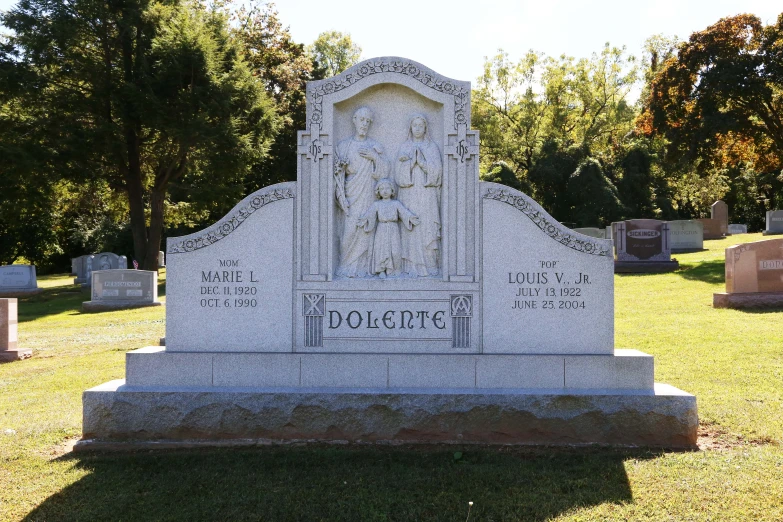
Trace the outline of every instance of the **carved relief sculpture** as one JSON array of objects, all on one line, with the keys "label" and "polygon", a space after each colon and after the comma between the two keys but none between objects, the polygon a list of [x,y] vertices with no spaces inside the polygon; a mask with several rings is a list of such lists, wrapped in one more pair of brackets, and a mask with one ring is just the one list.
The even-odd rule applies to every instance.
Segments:
[{"label": "carved relief sculpture", "polygon": [[379,199],[373,203],[367,213],[359,220],[358,225],[368,232],[375,230],[371,262],[372,273],[378,275],[382,278],[400,276],[402,265],[400,231],[398,223],[401,220],[408,231],[420,223],[419,218],[403,206],[399,201],[392,199],[394,195],[394,186],[391,180],[384,178],[379,181],[376,187],[376,194]]},{"label": "carved relief sculpture", "polygon": [[412,116],[408,129],[408,138],[399,148],[396,165],[396,181],[399,187],[399,201],[419,218],[421,225],[402,232],[403,274],[413,277],[436,276],[440,274],[440,251],[441,231],[440,202],[443,167],[441,153],[437,144],[429,137],[427,121],[424,115],[419,114]]},{"label": "carved relief sculpture", "polygon": [[342,211],[344,220],[340,244],[340,261],[336,276],[353,277],[368,277],[371,273],[370,260],[373,234],[358,225],[358,221],[368,210],[374,201],[374,184],[378,180],[387,176],[388,162],[384,159],[382,145],[367,136],[373,117],[372,111],[366,107],[361,107],[354,114],[352,119],[355,130],[354,136],[338,143],[335,164],[335,186],[337,203]]}]

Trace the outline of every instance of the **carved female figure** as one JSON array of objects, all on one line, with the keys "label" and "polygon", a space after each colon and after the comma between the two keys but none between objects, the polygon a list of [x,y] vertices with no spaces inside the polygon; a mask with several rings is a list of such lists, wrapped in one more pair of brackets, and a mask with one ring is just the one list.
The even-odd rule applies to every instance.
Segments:
[{"label": "carved female figure", "polygon": [[374,202],[374,181],[387,176],[388,163],[383,157],[383,148],[379,143],[367,136],[373,117],[372,111],[366,107],[362,107],[355,111],[352,119],[355,130],[354,136],[338,143],[335,164],[335,178],[337,202],[343,213],[343,228],[340,244],[340,261],[337,271],[337,276],[354,277],[365,277],[370,275],[370,251],[372,244],[372,232],[356,225],[358,221]]},{"label": "carved female figure", "polygon": [[418,218],[398,201],[393,199],[394,195],[394,186],[391,180],[384,178],[379,181],[375,191],[378,198],[358,222],[358,226],[369,232],[375,230],[372,253],[371,270],[373,274],[377,274],[382,278],[399,276],[401,272],[401,244],[399,224],[400,220],[408,231],[420,222]]},{"label": "carved female figure", "polygon": [[441,153],[438,146],[429,136],[426,117],[417,113],[411,118],[408,130],[408,138],[399,148],[396,165],[396,181],[399,188],[399,201],[408,209],[420,218],[421,224],[411,230],[402,230],[403,272],[409,276],[435,276],[440,274],[440,241],[441,237],[440,196],[443,170]]}]

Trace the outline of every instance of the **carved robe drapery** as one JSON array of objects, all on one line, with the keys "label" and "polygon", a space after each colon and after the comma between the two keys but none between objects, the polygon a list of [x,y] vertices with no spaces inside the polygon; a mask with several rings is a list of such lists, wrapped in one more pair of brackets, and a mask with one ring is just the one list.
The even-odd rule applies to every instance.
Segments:
[{"label": "carved robe drapery", "polygon": [[432,276],[440,274],[439,259],[441,233],[440,200],[443,167],[441,153],[436,143],[427,137],[419,142],[411,137],[401,146],[397,155],[396,182],[399,188],[398,199],[405,207],[419,217],[421,223],[411,230],[402,230],[403,272],[412,276]]},{"label": "carved robe drapery", "polygon": [[365,230],[370,231],[375,230],[372,253],[371,265],[373,274],[399,275],[402,268],[402,253],[399,221],[403,224],[403,230],[409,230],[412,226],[416,216],[396,200],[378,200],[370,208],[365,217],[368,221]]},{"label": "carved robe drapery", "polygon": [[[337,272],[337,276],[356,277],[365,277],[371,274],[370,260],[373,234],[357,226],[357,222],[368,210],[375,200],[374,188],[377,180],[386,176],[389,164],[383,158],[383,148],[379,143],[369,138],[360,141],[353,137],[339,143],[337,147],[337,161],[344,166],[344,179],[337,182],[338,202],[343,193],[349,209],[344,214],[343,230],[340,243],[340,262]],[[363,157],[359,151],[363,148],[374,150],[380,156],[377,163],[368,158]]]}]

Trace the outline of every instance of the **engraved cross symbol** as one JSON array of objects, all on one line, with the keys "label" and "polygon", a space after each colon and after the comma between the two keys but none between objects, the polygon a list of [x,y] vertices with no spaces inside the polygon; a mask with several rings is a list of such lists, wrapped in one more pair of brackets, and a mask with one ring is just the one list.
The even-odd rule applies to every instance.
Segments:
[{"label": "engraved cross symbol", "polygon": [[304,315],[307,316],[323,316],[323,311],[322,306],[324,295],[322,294],[304,294],[305,300],[304,304],[305,308]]},{"label": "engraved cross symbol", "polygon": [[300,144],[298,148],[298,153],[305,155],[307,159],[316,163],[326,155],[332,155],[332,146],[327,144],[328,135],[320,133],[320,127],[316,125],[312,125],[310,132],[300,132]]},{"label": "engraved cross symbol", "polygon": [[478,146],[471,144],[468,138],[467,127],[462,123],[459,127],[458,132],[450,134],[450,136],[456,138],[456,143],[445,147],[446,154],[458,157],[460,164],[464,164],[467,159],[479,153]]}]

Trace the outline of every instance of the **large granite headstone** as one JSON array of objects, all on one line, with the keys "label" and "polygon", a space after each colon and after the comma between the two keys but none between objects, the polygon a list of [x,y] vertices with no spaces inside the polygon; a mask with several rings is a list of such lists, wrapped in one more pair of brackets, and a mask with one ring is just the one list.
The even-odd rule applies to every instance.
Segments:
[{"label": "large granite headstone", "polygon": [[78,257],[77,268],[77,275],[74,280],[74,284],[80,284],[84,287],[90,287],[92,279],[91,275],[93,271],[104,270],[112,270],[127,269],[127,257],[109,252],[101,252],[103,253],[86,255]]},{"label": "large granite headstone", "polygon": [[725,237],[725,233],[722,228],[720,221],[710,218],[700,218],[695,221],[699,221],[703,227],[703,240],[709,240],[722,239]]},{"label": "large granite headstone", "polygon": [[725,249],[725,261],[726,293],[714,293],[714,307],[750,308],[763,307],[783,307],[783,239],[772,239],[762,241],[740,244]]},{"label": "large granite headstone", "polygon": [[22,349],[18,348],[18,305],[17,298],[0,298],[0,362],[5,362],[18,360],[28,358],[32,356],[32,351],[28,349]]},{"label": "large granite headstone", "polygon": [[92,271],[91,275],[92,279],[91,290],[91,301],[83,302],[82,307],[84,311],[96,311],[111,310],[152,306],[160,306],[161,302],[157,299],[157,272],[128,269],[115,269],[111,270]]},{"label": "large granite headstone", "polygon": [[766,211],[766,228],[762,235],[772,235],[783,234],[783,210],[776,210],[772,211]]},{"label": "large granite headstone", "polygon": [[722,235],[727,235],[728,233],[729,218],[728,205],[720,199],[711,205],[711,219],[719,221],[720,231]]},{"label": "large granite headstone", "polygon": [[383,57],[362,62],[334,78],[307,84],[307,129],[298,133],[298,181],[265,187],[238,203],[225,217],[203,231],[167,240],[166,347],[147,347],[127,354],[126,380],[107,383],[84,393],[84,438],[177,439],[186,434],[203,439],[233,438],[577,443],[602,442],[686,446],[695,444],[697,421],[694,397],[653,381],[653,357],[634,350],[614,349],[614,280],[611,241],[579,234],[558,223],[527,195],[506,186],[478,181],[478,133],[470,129],[470,83],[448,79],[408,59]]},{"label": "large granite headstone", "polygon": [[0,266],[0,297],[20,297],[35,294],[42,291],[37,284],[36,267],[33,265],[16,264],[12,265]]},{"label": "large granite headstone", "polygon": [[671,248],[669,240],[669,226],[667,222],[651,219],[636,219],[613,223],[613,239],[616,255],[615,272],[622,273],[644,273],[673,271],[679,266],[677,261],[671,259]]},{"label": "large granite headstone", "polygon": [[671,252],[690,252],[703,250],[703,224],[696,220],[677,220],[668,222],[669,228],[669,236]]}]

